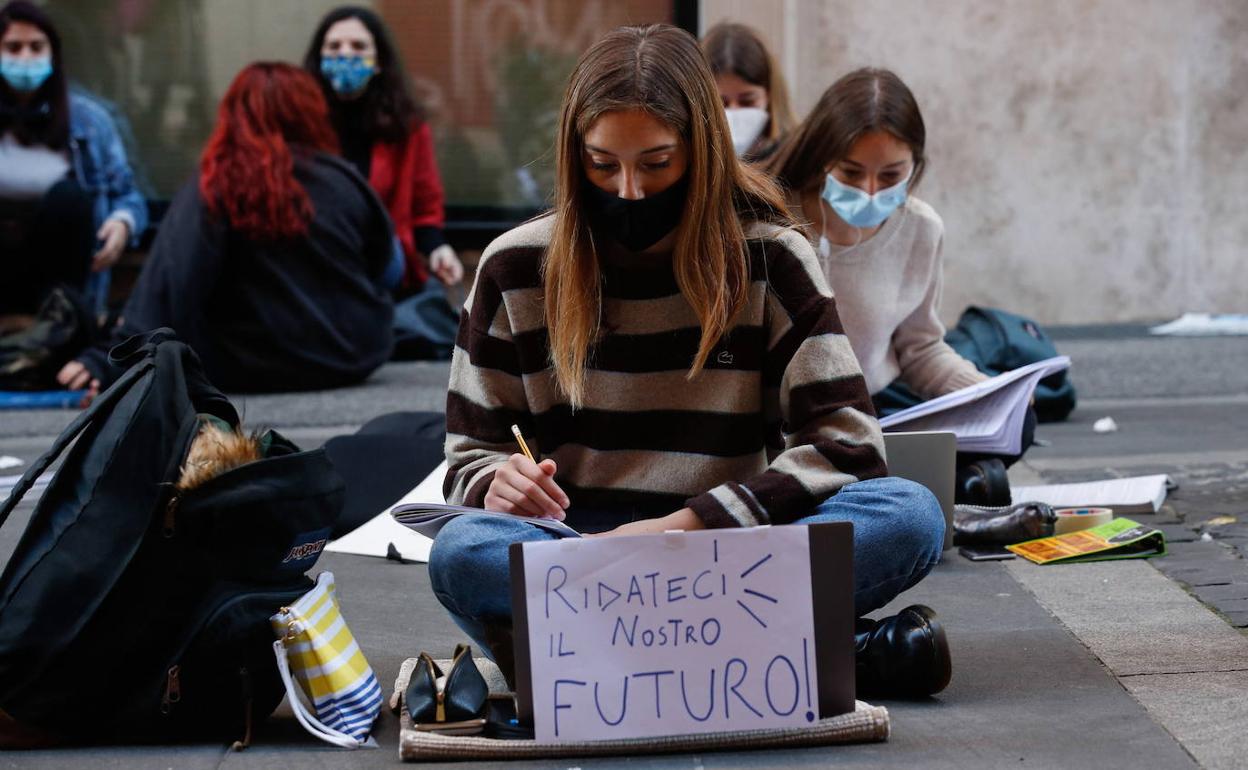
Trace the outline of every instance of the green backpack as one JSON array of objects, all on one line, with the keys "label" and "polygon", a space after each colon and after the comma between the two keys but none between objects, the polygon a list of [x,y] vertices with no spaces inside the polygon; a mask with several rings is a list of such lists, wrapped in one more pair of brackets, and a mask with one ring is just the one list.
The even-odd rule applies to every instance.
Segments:
[{"label": "green backpack", "polygon": [[[973,363],[983,374],[994,375],[1058,355],[1058,351],[1049,336],[1032,320],[997,309],[971,306],[962,314],[955,327],[946,334],[945,341],[959,354]],[[1065,370],[1042,379],[1035,392],[1035,411],[1040,422],[1057,422],[1065,419],[1076,406],[1076,391]]]}]

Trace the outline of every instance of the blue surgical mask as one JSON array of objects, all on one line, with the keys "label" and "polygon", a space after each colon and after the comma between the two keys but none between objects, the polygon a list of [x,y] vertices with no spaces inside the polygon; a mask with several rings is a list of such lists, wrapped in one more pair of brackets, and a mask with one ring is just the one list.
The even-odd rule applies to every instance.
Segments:
[{"label": "blue surgical mask", "polygon": [[321,72],[325,76],[334,92],[341,96],[354,96],[363,92],[372,78],[378,71],[373,57],[353,56],[321,56]]},{"label": "blue surgical mask", "polygon": [[0,55],[0,74],[12,89],[20,93],[32,93],[41,87],[53,73],[52,61],[50,56],[31,58],[19,58],[7,55]]},{"label": "blue surgical mask", "polygon": [[909,177],[895,185],[871,195],[860,189],[842,183],[829,173],[822,191],[822,197],[842,220],[852,226],[859,228],[875,227],[885,221],[906,199]]}]

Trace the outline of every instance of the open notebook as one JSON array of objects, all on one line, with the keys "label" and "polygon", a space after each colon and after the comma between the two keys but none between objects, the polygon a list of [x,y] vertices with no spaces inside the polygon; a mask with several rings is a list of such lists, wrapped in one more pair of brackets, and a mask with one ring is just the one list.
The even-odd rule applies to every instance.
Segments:
[{"label": "open notebook", "polygon": [[391,516],[402,525],[432,539],[442,527],[458,516],[466,514],[474,514],[505,519],[516,519],[554,532],[562,537],[581,537],[580,533],[560,521],[554,519],[523,516],[471,507],[446,504],[428,503],[410,503],[397,505],[391,509]]},{"label": "open notebook", "polygon": [[1168,490],[1175,487],[1169,476],[1162,474],[1102,480],[1090,482],[1012,487],[1011,495],[1014,502],[1044,502],[1055,508],[1074,507],[1110,507],[1117,516],[1145,513],[1156,513],[1166,498]]},{"label": "open notebook", "polygon": [[550,530],[564,537],[580,537],[579,533],[561,522],[550,519],[539,519],[446,504],[441,490],[447,467],[444,461],[428,475],[423,481],[394,504],[358,528],[327,545],[324,551],[427,562],[434,536],[450,519],[465,513],[475,513],[510,518],[521,518],[527,522]]},{"label": "open notebook", "polygon": [[1065,356],[1059,356],[1028,365],[993,377],[985,381],[933,399],[881,419],[880,424],[885,431],[946,431],[956,434],[958,451],[992,454],[1013,455],[1021,453],[1022,428],[1030,400],[1039,381],[1045,377],[1068,368],[1071,360]]}]

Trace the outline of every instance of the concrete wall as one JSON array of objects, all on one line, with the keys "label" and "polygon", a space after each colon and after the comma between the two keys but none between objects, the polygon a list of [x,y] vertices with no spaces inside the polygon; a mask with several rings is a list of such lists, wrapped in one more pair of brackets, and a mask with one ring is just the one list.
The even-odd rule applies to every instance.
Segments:
[{"label": "concrete wall", "polygon": [[[261,59],[285,61],[301,65],[303,57],[317,24],[326,12],[347,3],[340,0],[211,0],[203,5],[204,38],[208,41],[208,63],[211,92],[215,102],[223,94],[239,71],[248,63]],[[350,0],[352,5],[373,6],[372,0]]]},{"label": "concrete wall", "polygon": [[955,0],[866,3],[843,0],[702,0],[702,24],[731,20],[752,24],[769,38],[789,80],[798,110],[804,113],[832,81],[849,70],[866,65],[892,68],[911,86],[925,114],[931,167],[918,193],[941,213],[946,223],[944,316],[951,321],[966,304],[985,303],[1015,310],[1052,324],[1159,319],[1188,310],[1248,313],[1248,278],[1241,266],[1248,255],[1248,3],[1243,0]]}]

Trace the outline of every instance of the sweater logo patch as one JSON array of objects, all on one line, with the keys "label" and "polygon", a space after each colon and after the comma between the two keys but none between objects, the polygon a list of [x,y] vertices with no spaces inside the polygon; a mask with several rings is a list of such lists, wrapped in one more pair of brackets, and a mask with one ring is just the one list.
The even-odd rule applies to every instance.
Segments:
[{"label": "sweater logo patch", "polygon": [[735,357],[728,351],[721,351],[716,358],[718,364],[725,365],[732,365]]}]

